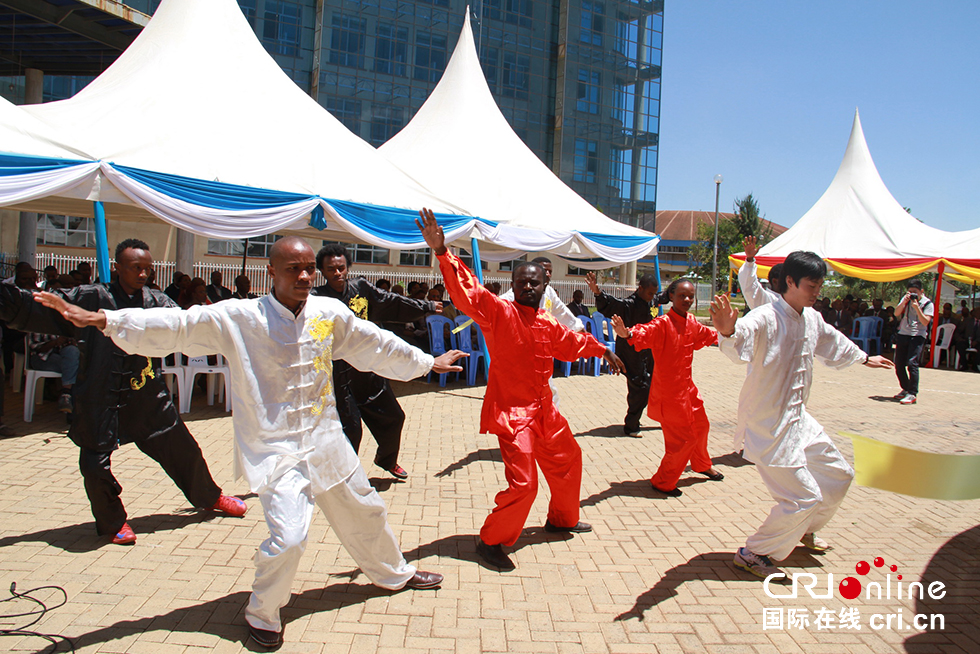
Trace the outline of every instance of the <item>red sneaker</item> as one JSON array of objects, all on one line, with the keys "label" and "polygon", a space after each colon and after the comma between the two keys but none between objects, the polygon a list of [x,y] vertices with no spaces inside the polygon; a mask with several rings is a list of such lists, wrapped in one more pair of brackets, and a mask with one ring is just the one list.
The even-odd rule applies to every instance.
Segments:
[{"label": "red sneaker", "polygon": [[113,544],[124,545],[132,545],[136,543],[137,538],[134,532],[127,522],[124,524],[118,533],[113,537],[112,542]]},{"label": "red sneaker", "polygon": [[216,504],[209,509],[218,512],[234,517],[243,517],[247,511],[247,507],[244,501],[238,498],[221,494]]}]

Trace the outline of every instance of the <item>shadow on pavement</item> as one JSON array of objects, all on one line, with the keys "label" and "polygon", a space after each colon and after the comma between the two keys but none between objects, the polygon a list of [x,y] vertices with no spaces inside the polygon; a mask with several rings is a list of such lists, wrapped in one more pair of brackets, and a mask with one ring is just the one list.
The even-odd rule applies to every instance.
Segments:
[{"label": "shadow on pavement", "polygon": [[389,490],[392,486],[405,483],[405,481],[394,478],[389,478],[371,477],[369,480],[369,484],[379,493]]},{"label": "shadow on pavement", "polygon": [[[585,432],[576,433],[575,437],[624,438],[631,440],[640,440],[635,437],[629,436],[624,431],[623,426],[622,423],[611,425],[604,427],[597,427]],[[661,431],[661,427],[657,424],[652,426],[643,426],[640,431]]]},{"label": "shadow on pavement", "polygon": [[[733,561],[735,546],[732,551],[720,552],[712,552],[695,556],[687,562],[668,570],[661,579],[652,588],[638,596],[632,608],[616,617],[614,621],[623,621],[633,619],[644,621],[644,612],[662,602],[678,595],[677,589],[687,581],[708,580],[726,582],[747,582],[750,589],[757,589],[760,597],[764,597],[763,592],[763,581],[748,573],[734,567]],[[801,567],[822,567],[822,563],[802,547],[798,547],[786,560],[780,563],[782,568]]]},{"label": "shadow on pavement", "polygon": [[[421,559],[433,556],[451,558],[461,561],[473,562],[496,572],[496,568],[485,565],[482,560],[476,552],[476,544],[479,537],[478,534],[457,534],[433,541],[404,552],[405,560],[415,565]],[[570,540],[575,535],[568,533],[554,533],[546,532],[542,526],[525,528],[517,542],[514,546],[504,548],[508,553],[513,554],[526,547],[537,545],[544,543]]]},{"label": "shadow on pavement", "polygon": [[502,463],[502,460],[499,448],[484,448],[469,453],[464,457],[448,466],[441,471],[435,474],[434,477],[438,478],[450,476],[455,472],[476,461],[490,461]]},{"label": "shadow on pavement", "polygon": [[739,452],[733,452],[712,458],[712,465],[720,465],[732,468],[736,468],[753,465],[750,461],[746,460]]},{"label": "shadow on pavement", "polygon": [[898,403],[899,400],[891,396],[869,396],[869,399],[879,402]]},{"label": "shadow on pavement", "polygon": [[905,651],[911,654],[948,654],[954,652],[976,652],[980,638],[980,556],[980,526],[976,526],[957,535],[948,541],[933,555],[922,575],[921,582],[926,590],[933,582],[942,582],[945,586],[945,596],[934,600],[926,591],[921,599],[915,598],[915,615],[927,615],[929,627],[925,632],[911,636],[904,641]]}]

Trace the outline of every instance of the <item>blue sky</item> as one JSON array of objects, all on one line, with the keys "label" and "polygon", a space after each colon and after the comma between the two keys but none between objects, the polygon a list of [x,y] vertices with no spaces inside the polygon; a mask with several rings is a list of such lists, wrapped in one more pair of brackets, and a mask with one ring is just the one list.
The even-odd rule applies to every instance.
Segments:
[{"label": "blue sky", "polygon": [[790,227],[812,206],[831,182],[843,155],[857,107],[873,159],[891,194],[925,224],[951,231],[980,228],[980,38],[980,1],[948,0],[934,3],[875,0],[834,0],[827,2],[802,2],[795,0],[667,0],[665,8],[661,114],[657,209],[714,210],[714,175],[722,173],[721,210],[731,210],[734,199],[753,192],[768,219]]}]

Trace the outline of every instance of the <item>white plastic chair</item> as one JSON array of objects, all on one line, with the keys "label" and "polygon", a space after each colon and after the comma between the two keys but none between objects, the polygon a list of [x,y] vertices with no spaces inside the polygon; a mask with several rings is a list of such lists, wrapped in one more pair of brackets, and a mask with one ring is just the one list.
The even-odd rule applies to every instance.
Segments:
[{"label": "white plastic chair", "polygon": [[32,422],[35,403],[39,405],[43,402],[43,391],[39,392],[38,387],[42,385],[45,378],[62,378],[61,373],[51,371],[35,370],[29,367],[29,357],[24,356],[24,372],[26,375],[26,382],[24,400],[23,418],[25,422]]},{"label": "white plastic chair", "polygon": [[9,373],[10,381],[14,393],[20,393],[26,358],[24,353],[14,352],[13,358],[12,369]]},{"label": "white plastic chair", "polygon": [[939,326],[937,340],[935,349],[933,353],[932,364],[933,369],[938,368],[941,353],[946,350],[946,360],[948,369],[952,367],[953,360],[950,354],[950,350],[955,324],[948,323],[943,325]]},{"label": "white plastic chair", "polygon": [[[183,401],[186,394],[186,382],[185,367],[182,363],[183,355],[178,352],[162,359],[161,369],[161,373],[164,378],[171,393],[173,396],[173,380],[170,376],[176,379],[178,391],[178,410],[183,413]],[[167,358],[173,357],[174,365],[168,365]]]},{"label": "white plastic chair", "polygon": [[216,375],[221,375],[222,386],[218,389],[218,393],[224,392],[225,410],[231,411],[230,370],[220,353],[216,357],[216,365],[209,365],[207,355],[199,357],[191,357],[184,368],[185,382],[185,392],[180,396],[181,412],[188,413],[190,409],[195,379],[198,374],[207,374],[207,397],[209,406],[214,405]]}]

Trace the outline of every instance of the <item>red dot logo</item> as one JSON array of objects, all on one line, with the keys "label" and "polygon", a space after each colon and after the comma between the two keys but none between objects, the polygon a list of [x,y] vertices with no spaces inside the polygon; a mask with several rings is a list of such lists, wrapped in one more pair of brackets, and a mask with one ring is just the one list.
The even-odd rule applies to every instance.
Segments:
[{"label": "red dot logo", "polygon": [[873,562],[875,566],[876,567],[880,568],[880,567],[884,566],[884,559],[881,557],[876,557]]},{"label": "red dot logo", "polygon": [[870,570],[870,565],[865,561],[861,561],[856,564],[855,568],[857,573],[861,575],[866,575]]},{"label": "red dot logo", "polygon": [[897,570],[897,565],[891,565],[889,569],[890,569],[891,572],[896,572]]},{"label": "red dot logo", "polygon": [[839,583],[839,594],[846,599],[851,600],[855,599],[860,595],[862,587],[860,582],[855,577],[847,577]]}]

